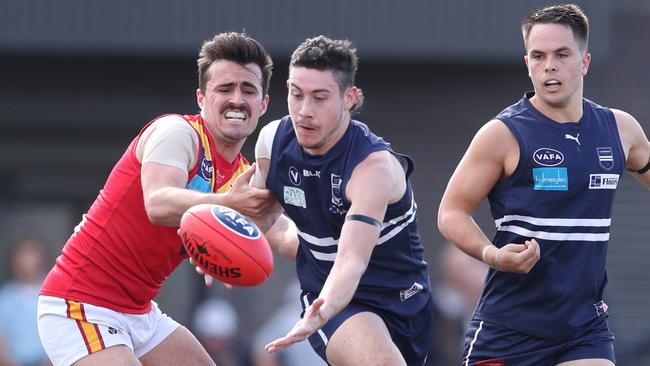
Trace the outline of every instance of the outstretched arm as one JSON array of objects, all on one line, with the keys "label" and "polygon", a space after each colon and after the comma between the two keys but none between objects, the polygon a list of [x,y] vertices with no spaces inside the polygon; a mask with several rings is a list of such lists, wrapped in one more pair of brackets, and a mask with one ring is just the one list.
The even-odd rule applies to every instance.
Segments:
[{"label": "outstretched arm", "polygon": [[501,248],[495,247],[476,223],[472,216],[478,206],[487,196],[500,179],[513,173],[518,163],[519,157],[518,143],[505,124],[498,120],[492,120],[482,127],[477,133],[453,174],[448,184],[440,205],[438,215],[438,226],[441,233],[464,252],[475,258],[486,262],[493,267],[506,271],[527,273],[540,258],[539,247],[534,239],[521,244],[509,244]]},{"label": "outstretched arm", "polygon": [[[335,261],[319,296],[311,306],[307,308],[303,317],[286,336],[269,343],[266,347],[267,351],[274,352],[303,340],[319,329],[350,302],[367,267],[373,250],[379,237],[380,228],[372,223],[356,220],[347,220],[342,227]],[[379,223],[383,220],[388,204],[396,201],[404,194],[406,183],[403,169],[395,157],[386,151],[372,153],[360,164],[355,169],[346,188],[346,194],[351,203],[347,216],[355,215],[364,216]]]}]

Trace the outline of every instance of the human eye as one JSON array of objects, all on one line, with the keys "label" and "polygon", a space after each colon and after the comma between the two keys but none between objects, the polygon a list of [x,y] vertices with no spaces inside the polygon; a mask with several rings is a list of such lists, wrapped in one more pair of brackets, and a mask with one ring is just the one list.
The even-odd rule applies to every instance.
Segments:
[{"label": "human eye", "polygon": [[327,100],[327,95],[321,94],[315,94],[313,98],[314,98],[314,100],[318,102],[322,102],[326,100]]}]

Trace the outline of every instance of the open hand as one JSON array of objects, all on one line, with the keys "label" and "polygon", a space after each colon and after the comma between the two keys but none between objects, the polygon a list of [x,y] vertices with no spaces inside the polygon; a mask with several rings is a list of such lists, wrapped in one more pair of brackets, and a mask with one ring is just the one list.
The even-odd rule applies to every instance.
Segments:
[{"label": "open hand", "polygon": [[267,352],[272,353],[285,348],[293,344],[304,340],[323,326],[327,320],[321,311],[321,309],[324,303],[324,299],[319,298],[314,301],[306,310],[302,319],[297,322],[292,329],[286,336],[277,339],[266,345],[265,348]]}]

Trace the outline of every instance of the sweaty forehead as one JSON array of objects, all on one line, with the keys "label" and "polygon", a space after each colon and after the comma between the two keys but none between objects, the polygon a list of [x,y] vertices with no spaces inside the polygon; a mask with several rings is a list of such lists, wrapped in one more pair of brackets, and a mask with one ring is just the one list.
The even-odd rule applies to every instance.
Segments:
[{"label": "sweaty forehead", "polygon": [[237,83],[247,83],[259,86],[262,84],[262,74],[261,70],[257,64],[251,63],[243,65],[227,60],[221,60],[214,63],[210,66],[209,73],[210,77],[208,83],[224,84]]}]

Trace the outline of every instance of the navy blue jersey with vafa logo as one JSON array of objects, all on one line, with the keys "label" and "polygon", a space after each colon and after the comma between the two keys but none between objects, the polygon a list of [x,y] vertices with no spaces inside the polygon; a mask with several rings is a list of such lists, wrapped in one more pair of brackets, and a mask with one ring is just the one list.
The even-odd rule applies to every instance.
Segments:
[{"label": "navy blue jersey with vafa logo", "polygon": [[567,340],[606,318],[606,306],[603,300],[603,291],[607,281],[605,266],[610,229],[613,198],[626,163],[614,116],[611,111],[588,100],[583,99],[583,116],[578,122],[558,123],[546,117],[533,107],[529,100],[534,94],[530,91],[520,101],[501,112],[496,118],[506,124],[518,141],[520,156],[518,166],[511,176],[499,182],[488,196],[497,231],[493,243],[498,247],[535,238],[540,244],[541,258],[528,274],[523,274],[489,271],[481,298],[476,310],[475,317],[535,336],[558,340]]},{"label": "navy blue jersey with vafa logo", "polygon": [[[280,121],[272,145],[270,165],[266,184],[283,206],[287,215],[294,221],[298,229],[300,244],[296,260],[297,272],[303,291],[317,295],[319,294],[336,258],[339,237],[350,203],[345,194],[346,186],[355,167],[372,152],[387,150],[391,152],[401,161],[407,172],[407,180],[412,168],[411,158],[393,152],[389,144],[369,131],[365,124],[352,119],[342,138],[324,156],[313,156],[304,151],[297,141],[289,116]],[[423,249],[417,227],[416,206],[411,185],[408,181],[406,192],[399,201],[389,205],[382,223],[380,236],[369,263],[352,300],[401,315],[409,316],[423,308],[430,297],[430,288],[426,263],[423,259]]]}]

